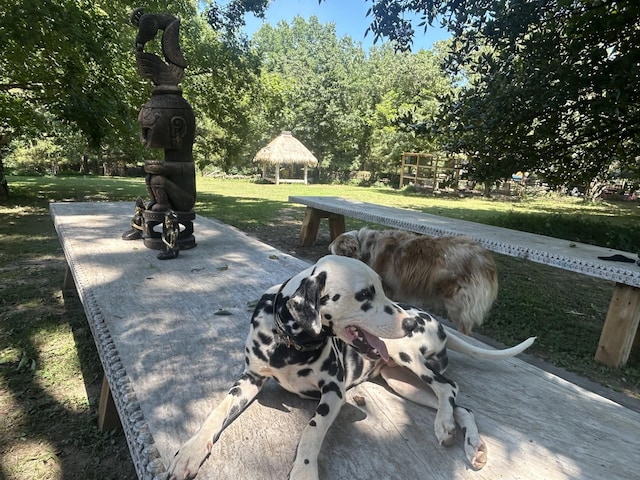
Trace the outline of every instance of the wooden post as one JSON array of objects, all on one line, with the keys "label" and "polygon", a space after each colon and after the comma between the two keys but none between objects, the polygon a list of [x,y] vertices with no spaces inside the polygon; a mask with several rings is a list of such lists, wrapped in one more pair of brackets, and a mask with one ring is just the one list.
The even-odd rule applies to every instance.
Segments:
[{"label": "wooden post", "polygon": [[300,245],[305,246],[312,246],[316,240],[321,218],[321,211],[317,210],[312,207],[307,207],[305,213],[305,217],[304,217],[300,235]]},{"label": "wooden post", "polygon": [[640,320],[640,288],[616,283],[605,322],[600,339],[595,357],[596,361],[615,367],[623,366],[627,362],[638,331],[638,327]]},{"label": "wooden post", "polygon": [[328,218],[329,222],[329,227],[331,240],[334,240],[336,237],[345,232],[345,220],[343,215],[328,212],[311,207],[307,207],[300,234],[300,246],[314,246],[317,238],[320,222],[322,218]]},{"label": "wooden post", "polygon": [[120,420],[110,389],[106,375],[103,378],[98,410],[98,427],[100,431],[109,431],[121,428]]},{"label": "wooden post", "polygon": [[76,290],[76,287],[73,275],[68,264],[67,263],[66,267],[63,284],[62,293],[64,298],[68,297],[69,295],[73,295]]},{"label": "wooden post", "polygon": [[331,213],[328,217],[329,225],[330,236],[331,242],[340,235],[346,231],[345,224],[345,220],[343,215],[340,215]]},{"label": "wooden post", "polygon": [[275,167],[275,184],[278,185],[279,183],[280,176],[279,175],[280,164],[278,162]]}]

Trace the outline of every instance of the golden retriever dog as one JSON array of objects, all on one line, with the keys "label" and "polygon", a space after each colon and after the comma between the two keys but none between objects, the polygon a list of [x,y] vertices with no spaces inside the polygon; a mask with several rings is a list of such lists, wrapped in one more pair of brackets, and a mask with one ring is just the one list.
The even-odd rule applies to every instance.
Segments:
[{"label": "golden retriever dog", "polygon": [[495,301],[498,290],[497,269],[491,253],[474,240],[463,236],[430,237],[402,230],[373,230],[365,227],[357,231],[346,232],[335,239],[329,247],[331,253],[359,259],[368,265],[380,275],[385,293],[394,300],[422,307],[443,307],[449,320],[453,322],[460,331],[468,335],[472,332],[473,327],[481,324]]}]

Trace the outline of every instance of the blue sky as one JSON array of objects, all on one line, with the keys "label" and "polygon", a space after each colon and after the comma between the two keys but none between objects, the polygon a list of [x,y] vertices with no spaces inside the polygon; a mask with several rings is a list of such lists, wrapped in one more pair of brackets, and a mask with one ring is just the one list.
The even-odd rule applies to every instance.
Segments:
[{"label": "blue sky", "polygon": [[[297,15],[307,19],[315,14],[321,23],[334,23],[338,37],[347,35],[357,42],[361,42],[364,48],[368,49],[373,43],[373,36],[370,32],[366,37],[364,35],[372,20],[365,15],[371,5],[371,1],[361,0],[324,0],[320,5],[317,0],[272,0],[266,13],[264,21],[274,26],[282,20],[289,22]],[[418,27],[419,19],[416,15],[414,23],[415,36],[412,51],[431,48],[434,42],[451,37],[446,30],[439,27],[429,27],[427,33],[423,33],[423,27]],[[246,24],[245,33],[250,36],[257,31],[262,24],[262,20],[249,13],[246,17]]]}]

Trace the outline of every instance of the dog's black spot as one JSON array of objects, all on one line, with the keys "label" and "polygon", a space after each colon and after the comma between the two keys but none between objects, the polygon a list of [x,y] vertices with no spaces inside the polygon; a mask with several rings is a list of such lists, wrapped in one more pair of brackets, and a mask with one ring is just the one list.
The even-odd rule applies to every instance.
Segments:
[{"label": "dog's black spot", "polygon": [[445,348],[428,359],[432,369],[438,372],[443,372],[447,368],[448,364],[448,356]]},{"label": "dog's black spot", "polygon": [[428,322],[434,321],[433,320],[432,316],[425,312],[419,312],[418,315],[420,318]]},{"label": "dog's black spot", "polygon": [[[472,443],[471,439],[469,436],[467,439],[467,444],[471,446],[473,446]],[[465,434],[466,436],[466,433]]]},{"label": "dog's black spot", "polygon": [[246,372],[242,374],[229,391],[229,394],[235,396],[242,396],[242,384],[248,382],[254,385],[260,386],[264,383],[265,377],[255,375],[249,372]]},{"label": "dog's black spot", "polygon": [[273,337],[267,335],[261,332],[258,335],[259,338],[261,342],[265,345],[270,345],[272,342],[273,341]]},{"label": "dog's black spot", "polygon": [[289,365],[307,365],[315,363],[322,353],[323,349],[319,347],[317,350],[305,351],[299,351],[292,347],[288,347],[284,344],[280,344],[275,349],[268,360],[271,367],[281,369]]},{"label": "dog's black spot", "polygon": [[304,461],[305,465],[308,465],[310,463],[308,459],[305,459]]},{"label": "dog's black spot", "polygon": [[320,368],[322,372],[326,372],[333,377],[337,377],[340,369],[336,355],[333,348],[328,356],[322,364]]},{"label": "dog's black spot", "polygon": [[328,404],[324,403],[320,403],[316,409],[316,413],[321,416],[326,416],[330,412],[330,408]]},{"label": "dog's black spot", "polygon": [[261,349],[261,345],[256,341],[254,339],[252,351],[255,356],[259,359],[265,362],[268,362],[269,360],[266,355],[265,355]]},{"label": "dog's black spot", "polygon": [[442,384],[446,383],[450,385],[452,388],[457,389],[457,384],[453,381],[440,374],[441,373],[434,372],[434,376],[435,380]]},{"label": "dog's black spot", "polygon": [[387,305],[384,308],[384,312],[387,314],[392,315],[396,312],[394,310],[391,306]]},{"label": "dog's black spot", "polygon": [[444,325],[440,324],[438,326],[438,338],[442,341],[446,340],[447,336],[443,326]]},{"label": "dog's black spot", "polygon": [[313,371],[313,370],[309,368],[305,368],[298,371],[297,374],[300,377],[306,377],[310,375]]},{"label": "dog's black spot", "polygon": [[233,405],[229,410],[228,414],[227,419],[233,419],[239,415],[245,408],[248,403],[247,399],[242,399],[238,401],[238,403]]},{"label": "dog's black spot", "polygon": [[322,386],[321,390],[322,394],[326,394],[330,392],[334,392],[339,398],[343,398],[343,395],[341,390],[339,386],[334,382],[330,382],[323,386]]},{"label": "dog's black spot", "polygon": [[411,363],[412,359],[411,361],[411,356],[404,352],[401,352],[399,356],[400,356],[400,360],[405,363]]},{"label": "dog's black spot", "polygon": [[309,426],[314,427],[318,426],[317,425],[316,421],[312,419],[309,423]]},{"label": "dog's black spot", "polygon": [[321,398],[321,393],[317,390],[305,390],[299,392],[299,395],[304,398],[319,399]]},{"label": "dog's black spot", "polygon": [[332,319],[332,315],[330,314],[324,314],[324,318],[327,320],[331,320]]},{"label": "dog's black spot", "polygon": [[433,382],[433,378],[431,376],[425,375],[421,375],[420,377],[425,383],[430,384]]},{"label": "dog's black spot", "polygon": [[455,400],[456,399],[452,396],[449,397],[449,402],[451,406],[455,409],[456,405]]},{"label": "dog's black spot", "polygon": [[252,321],[263,311],[271,316],[273,313],[273,302],[276,295],[274,294],[264,294],[259,300],[254,310],[254,313],[252,317]]},{"label": "dog's black spot", "polygon": [[328,295],[323,295],[319,300],[319,304],[322,305],[326,305],[328,302],[330,298],[330,296]]},{"label": "dog's black spot", "polygon": [[372,308],[372,306],[371,302],[367,301],[363,303],[362,303],[361,307],[360,307],[362,311],[366,312]]},{"label": "dog's black spot", "polygon": [[348,353],[347,362],[349,366],[348,371],[352,378],[352,382],[354,380],[360,379],[363,373],[364,367],[364,360],[354,349],[348,348],[346,344],[343,346]]},{"label": "dog's black spot", "polygon": [[341,295],[339,294],[335,294],[332,298],[331,300],[335,302],[337,302],[341,297]]}]

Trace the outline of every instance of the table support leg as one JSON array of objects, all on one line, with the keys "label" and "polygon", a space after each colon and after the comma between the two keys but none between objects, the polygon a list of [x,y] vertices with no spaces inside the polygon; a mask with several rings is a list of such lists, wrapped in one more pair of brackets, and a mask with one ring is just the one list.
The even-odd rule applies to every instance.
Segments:
[{"label": "table support leg", "polygon": [[300,235],[300,245],[307,247],[313,246],[316,242],[321,218],[327,218],[329,222],[329,227],[331,240],[334,240],[336,237],[345,232],[345,220],[343,215],[328,212],[311,207],[307,207],[305,213]]},{"label": "table support leg", "polygon": [[106,375],[103,378],[98,410],[98,429],[101,431],[109,431],[121,428],[119,416],[110,389]]},{"label": "table support leg", "polygon": [[619,367],[625,365],[629,357],[632,347],[635,342],[640,321],[640,288],[617,283],[615,287],[595,357],[596,361],[614,367]]},{"label": "table support leg", "polygon": [[72,273],[68,264],[67,263],[66,267],[63,284],[62,291],[64,299],[70,295],[73,295],[76,291],[76,287],[74,278]]}]

